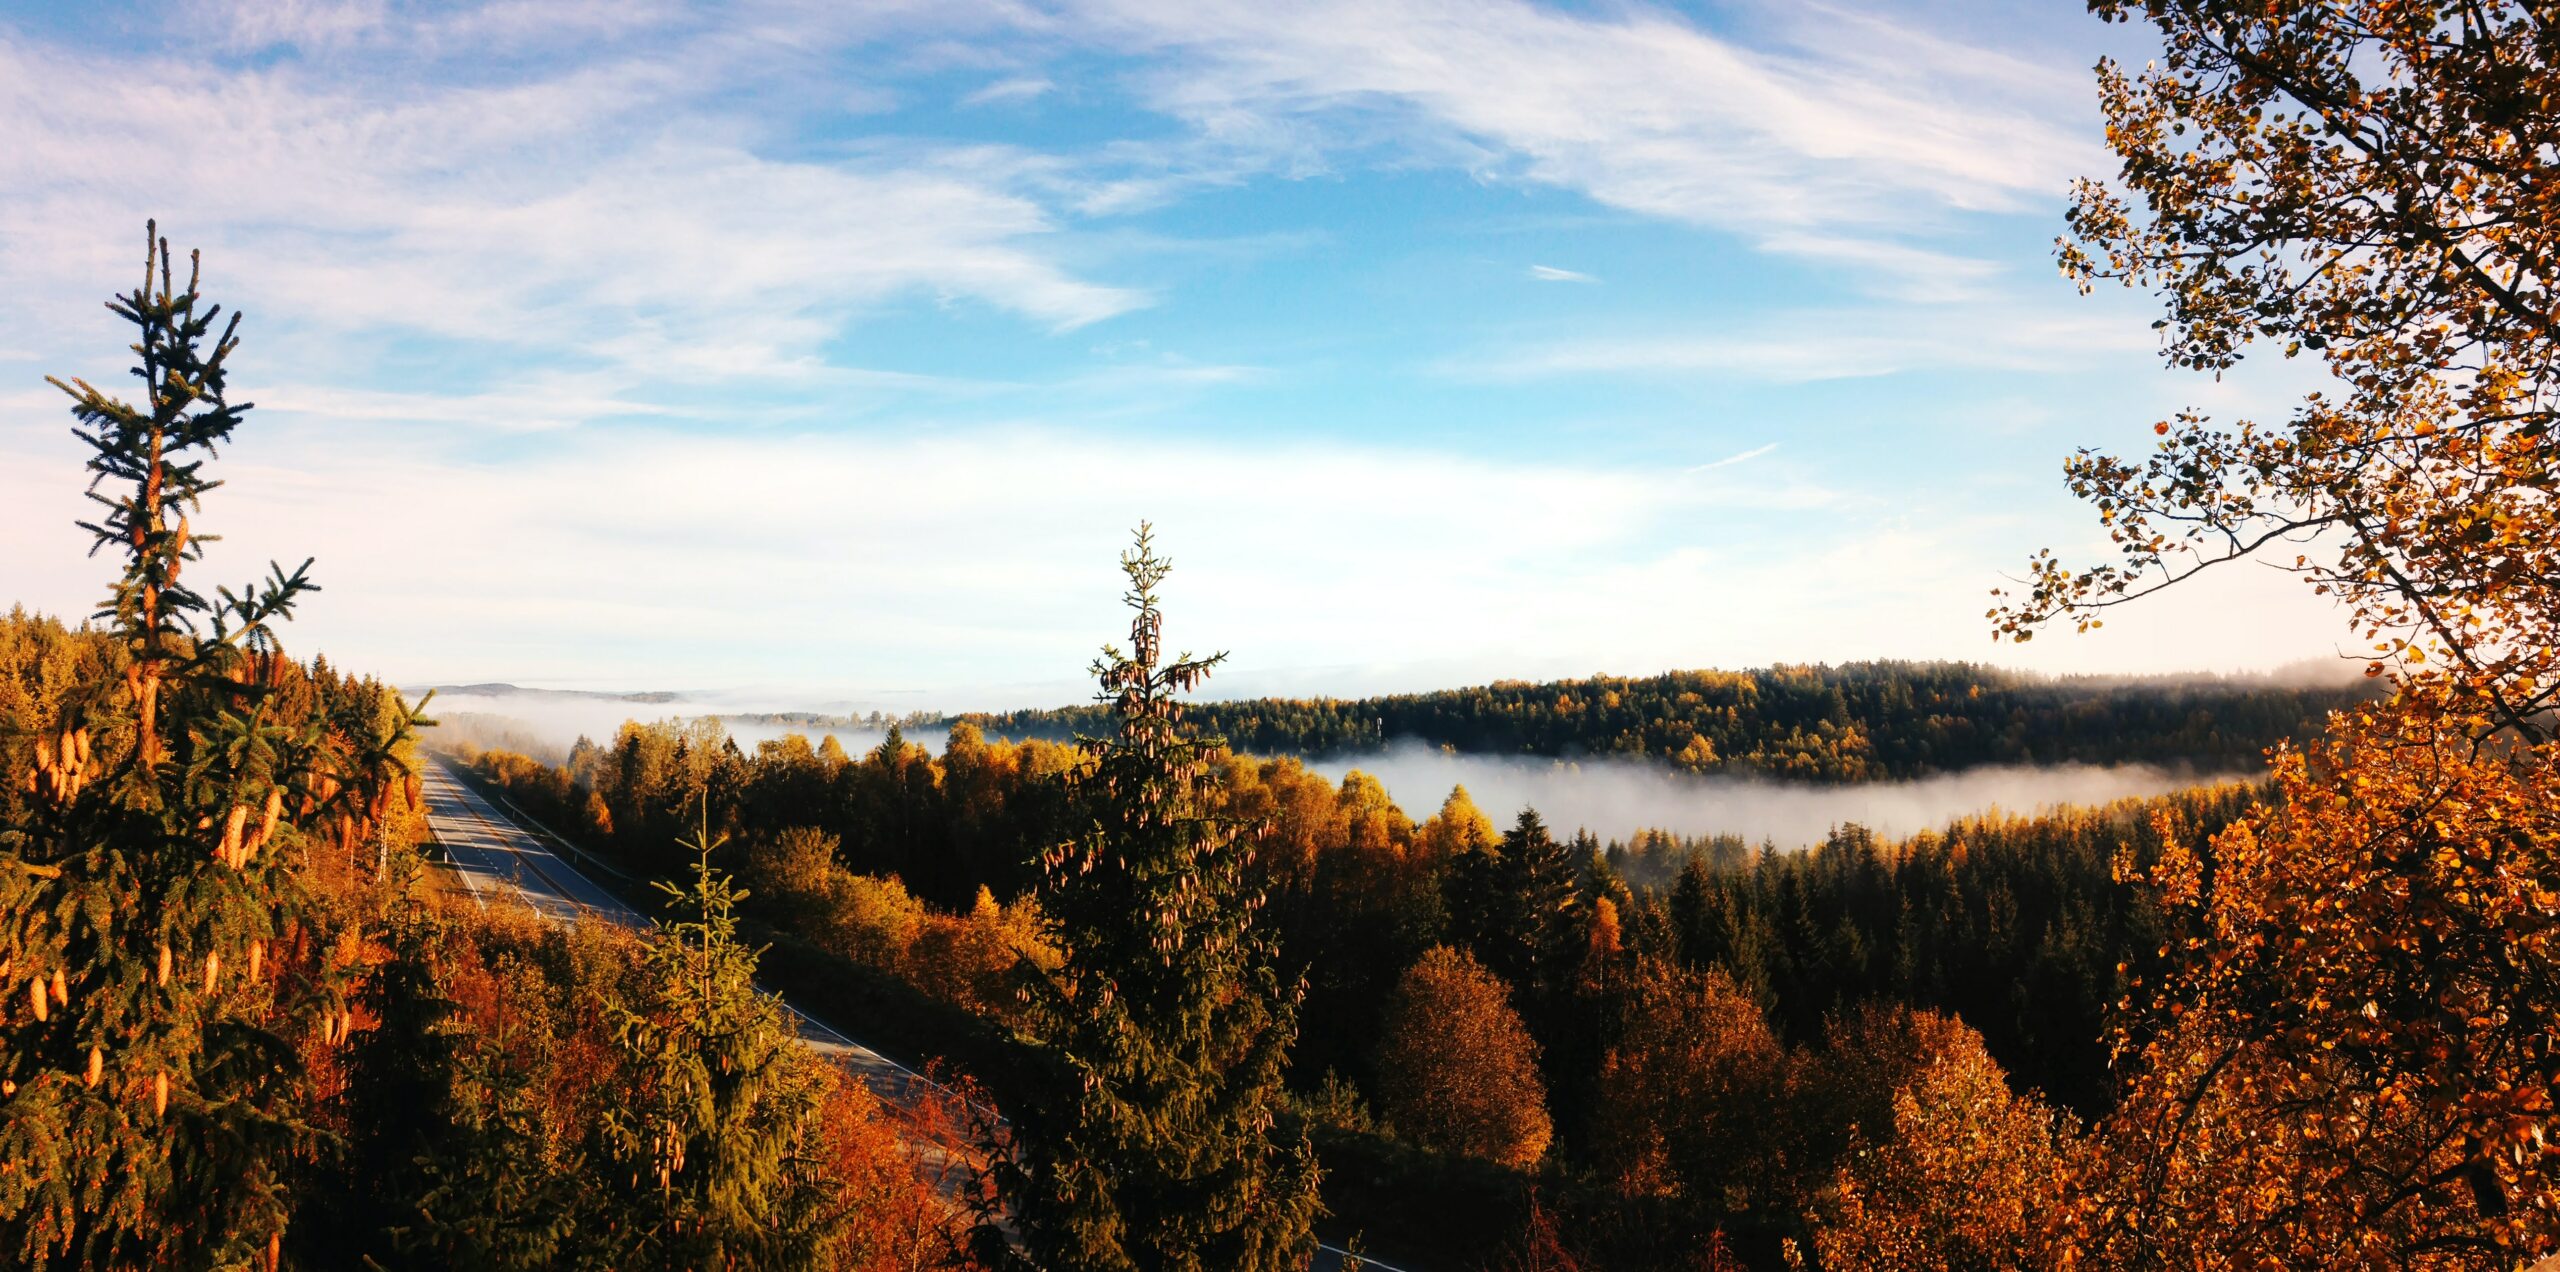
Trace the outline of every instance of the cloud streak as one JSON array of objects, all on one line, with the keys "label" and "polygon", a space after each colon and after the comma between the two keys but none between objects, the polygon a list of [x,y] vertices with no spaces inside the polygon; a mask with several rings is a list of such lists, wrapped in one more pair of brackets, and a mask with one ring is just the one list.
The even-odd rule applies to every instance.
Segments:
[{"label": "cloud streak", "polygon": [[2155,346],[2149,332],[2107,313],[2032,303],[1944,306],[1918,311],[1903,308],[1797,311],[1759,315],[1750,321],[1683,332],[1651,330],[1625,335],[1578,335],[1446,360],[1440,370],[1460,378],[1500,382],[1578,376],[1708,377],[1784,384],[1877,377],[1915,371],[1981,370],[2035,372],[2077,368],[2093,356],[2142,354]]},{"label": "cloud streak", "polygon": [[[1089,280],[1057,262],[1044,244],[1061,228],[1053,213],[1000,169],[928,153],[869,157],[785,153],[756,121],[725,113],[720,97],[777,72],[773,58],[715,39],[459,76],[371,47],[385,18],[366,8],[301,5],[234,26],[239,43],[354,47],[344,57],[224,69],[170,56],[88,54],[0,39],[0,112],[16,122],[0,164],[0,281],[31,301],[0,322],[0,341],[35,345],[106,278],[123,277],[141,209],[185,192],[185,221],[166,228],[208,250],[238,285],[227,294],[319,333],[387,332],[622,366],[628,375],[670,370],[669,351],[691,351],[694,371],[741,377],[791,371],[855,315],[906,295],[982,304],[1048,329],[1071,330],[1150,303],[1145,291]],[[101,96],[99,83],[148,84],[150,88]]]},{"label": "cloud streak", "polygon": [[1150,74],[1152,103],[1210,135],[1284,154],[1365,137],[1489,176],[1575,190],[1617,209],[1753,235],[1768,251],[1856,260],[1901,286],[1933,291],[1991,267],[1899,241],[1895,236],[1952,212],[2018,212],[2054,202],[2070,176],[2091,168],[2095,148],[2063,121],[2088,112],[2086,84],[2014,57],[1950,41],[1872,15],[1833,10],[1798,14],[1752,45],[1719,35],[1665,11],[1641,6],[1592,17],[1512,0],[1331,0],[1280,7],[1243,0],[1097,0],[1066,9],[1118,45],[1181,56]]},{"label": "cloud streak", "polygon": [[1684,471],[1691,473],[1704,473],[1744,463],[1767,455],[1779,449],[1779,442],[1769,442],[1720,459],[1693,466]]}]

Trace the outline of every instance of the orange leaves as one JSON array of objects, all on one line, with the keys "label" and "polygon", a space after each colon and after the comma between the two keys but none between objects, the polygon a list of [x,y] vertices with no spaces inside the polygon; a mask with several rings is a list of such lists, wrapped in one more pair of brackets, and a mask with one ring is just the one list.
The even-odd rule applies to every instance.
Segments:
[{"label": "orange leaves", "polygon": [[2560,393],[2559,283],[2546,264],[2560,257],[2560,153],[2550,143],[2560,67],[2543,15],[2527,4],[2405,5],[2392,0],[2167,1],[2142,6],[2162,53],[2138,78],[2104,66],[2100,94],[2120,180],[2076,188],[2065,272],[2160,287],[2167,359],[2219,371],[2260,338],[2319,353],[2340,388],[2311,397],[2281,428],[2213,428],[2190,416],[2145,464],[2083,456],[2068,472],[2074,491],[2099,508],[2120,560],[2078,574],[2037,557],[2029,595],[1994,613],[2004,633],[2092,613],[2293,539],[2324,545],[2293,564],[2314,590],[2336,597],[2376,650],[2366,674],[2396,679],[2397,700],[2337,721],[2330,744],[2278,760],[2281,806],[2231,827],[2192,860],[2164,860],[2154,883],[2203,907],[2190,961],[2173,976],[2076,1212],[2086,1259],[2206,1267],[2398,1267],[2464,1249],[2499,1267],[2560,1245],[2560,1163],[2550,1151],[2549,1091],[2560,1084],[2560,784],[2550,711],[2560,700],[2560,455],[2549,443]]},{"label": "orange leaves", "polygon": [[[2541,989],[2560,975],[2551,940],[2560,924],[2560,771],[2539,751],[2483,752],[2468,741],[2474,720],[2442,717],[2406,702],[2359,711],[2326,743],[2278,765],[2282,802],[2216,836],[2202,947],[2165,987],[2154,1039],[2138,1049],[2130,1089],[2102,1135],[2105,1150],[2078,1197],[2085,1253],[2106,1262],[2144,1247],[2140,1227],[2188,1234],[2160,1256],[2199,1267],[2248,1267],[2243,1251],[2272,1249],[2293,1265],[2398,1267],[2420,1246],[2470,1242],[2519,1251],[2560,1240],[2560,1155],[2544,1150],[2557,1130],[2549,1092],[2560,1086],[2560,1002]],[[2359,1254],[2342,1264],[2328,1253],[2343,1232]],[[2466,1180],[2451,1192],[2428,1181]]]},{"label": "orange leaves", "polygon": [[2039,1269],[2053,1265],[2049,1222],[2065,1180],[2065,1161],[2053,1115],[2028,1098],[2013,1094],[2001,1069],[1983,1050],[1979,1036],[1958,1024],[1950,1046],[1923,1060],[1891,1093],[1890,1116],[1877,1125],[1857,1127],[1834,1184],[1836,1213],[1816,1227],[1814,1242],[1822,1267],[1840,1269]]},{"label": "orange leaves", "polygon": [[964,1205],[980,1155],[972,1142],[964,1095],[936,1093],[923,1096],[910,1108],[888,1107],[861,1081],[829,1065],[818,1068],[824,1091],[813,1162],[843,1223],[832,1244],[830,1266],[861,1272],[886,1272],[923,1267],[967,1267],[964,1248],[972,1216]]},{"label": "orange leaves", "polygon": [[1538,1049],[1512,1006],[1508,987],[1465,953],[1436,945],[1406,971],[1394,995],[1378,1050],[1379,1110],[1400,1136],[1425,1147],[1520,1168],[1532,1166],[1543,1156],[1553,1132],[1537,1067]]},{"label": "orange leaves", "polygon": [[1758,1006],[1721,971],[1697,972],[1651,959],[1639,961],[1623,1035],[1604,1056],[1597,1079],[1603,1170],[1619,1190],[1631,1194],[1680,1192],[1717,1211],[1783,1201],[1769,1194],[1776,1124],[1782,1119],[1787,1057]]}]

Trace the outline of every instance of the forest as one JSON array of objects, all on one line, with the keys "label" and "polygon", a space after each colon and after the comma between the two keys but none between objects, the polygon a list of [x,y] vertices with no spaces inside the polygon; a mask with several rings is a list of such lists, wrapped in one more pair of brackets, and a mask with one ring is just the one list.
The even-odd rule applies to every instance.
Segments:
[{"label": "forest", "polygon": [[[2278,422],[2159,421],[2147,456],[2080,451],[2064,473],[2110,545],[2097,563],[2039,551],[1985,619],[2019,642],[2269,555],[2336,603],[2370,645],[2360,689],[2051,682],[1971,666],[1887,664],[1492,687],[1358,703],[1203,703],[1226,655],[1171,654],[1182,586],[1145,521],[1120,559],[1127,626],[1093,658],[1093,708],[950,721],[939,755],[895,729],[861,754],[797,733],[742,748],[714,721],[632,723],[551,763],[453,736],[380,679],[286,650],[296,611],[322,601],[310,561],[230,587],[204,578],[223,452],[253,418],[229,381],[242,327],[150,225],[139,284],[108,305],[131,330],[136,399],[60,378],[87,461],[101,602],[77,621],[15,609],[0,624],[0,1256],[33,1268],[1301,1269],[1324,1241],[1417,1272],[1439,1269],[2537,1269],[2560,1255],[2560,456],[2551,439],[2560,368],[2547,265],[2559,255],[2560,42],[2530,6],[2095,1],[2100,17],[2148,24],[2162,57],[2099,71],[2117,177],[2076,186],[2059,258],[2068,277],[2156,291],[2166,359],[2211,372],[2266,344],[2320,360],[2338,385]],[[1985,813],[1904,837],[1844,824],[1807,849],[1650,831],[1607,842],[1453,790],[1417,821],[1361,772],[1334,781],[1297,756],[1407,736],[1505,753],[1640,755],[1695,769],[1843,783],[2015,760],[2258,757],[2255,780],[2031,816]],[[425,779],[445,764],[661,917],[645,931],[559,920],[458,887],[437,843]],[[892,1101],[801,1040],[794,1008],[836,1020],[933,1075]]]},{"label": "forest", "polygon": [[[1460,788],[1417,824],[1356,770],[1338,785],[1292,758],[1267,759],[1221,754],[1205,815],[1258,830],[1253,866],[1281,971],[1305,986],[1286,1086],[1326,1158],[1438,1152],[1508,1189],[1496,1206],[1517,1229],[1534,1203],[1597,1208],[1579,1226],[1612,1233],[1601,1255],[1613,1267],[1675,1262],[1719,1232],[1750,1235],[1741,1253],[1772,1257],[1771,1241],[1806,1232],[1845,1141],[1834,1126],[1823,1143],[1754,1146],[1790,1182],[1741,1205],[1714,1189],[1655,1181],[1656,1197],[1630,1214],[1618,1158],[1629,1128],[1654,1121],[1625,1065],[1685,1063],[1641,1054],[1633,1029],[1646,993],[1712,984],[1766,1054],[1808,1064],[1843,1021],[1893,1019],[1892,1029],[1937,1029],[2055,1103],[2086,1113],[2107,1105],[2107,1014],[2133,980],[2157,968],[2175,923],[2133,878],[2156,858],[2162,834],[2210,834],[2243,815],[2263,792],[2238,784],[2039,817],[1977,817],[1898,842],[1849,826],[1805,852],[1654,834],[1619,843],[1553,835],[1531,810],[1509,810],[1499,825]],[[635,873],[671,873],[681,862],[670,846],[712,790],[711,823],[736,837],[745,916],[764,936],[849,973],[884,977],[999,1034],[1021,1022],[1002,973],[1016,959],[1051,964],[1036,887],[1038,848],[1065,835],[1055,778],[1078,764],[1075,748],[1042,740],[987,742],[970,723],[954,725],[941,757],[898,736],[859,756],[794,735],[743,751],[710,724],[627,724],[610,747],[583,747],[566,769],[503,752],[468,751],[473,774],[540,822]],[[1469,1008],[1412,999],[1413,980],[1426,974],[1465,977],[1490,1001]],[[1510,1091],[1511,1106],[1453,1110],[1443,1101],[1475,1088]],[[1516,1048],[1451,1046],[1455,1032],[1480,1026],[1518,1041]],[[1370,1231],[1373,1249],[1400,1256],[1425,1234]],[[920,1055],[940,1036],[929,1022],[912,1038],[878,1037]],[[1446,1251],[1487,1237],[1440,1232],[1422,1248]],[[1001,1060],[983,1075],[1004,1096]],[[1647,1080],[1681,1084],[1676,1068]]]},{"label": "forest", "polygon": [[[1204,701],[1192,706],[1191,719],[1246,752],[1311,757],[1353,756],[1408,739],[1473,753],[1648,759],[1697,773],[1732,773],[1831,783],[1907,779],[1983,765],[2174,763],[2210,772],[2255,767],[2272,744],[2317,732],[2329,712],[2367,700],[2373,687],[2353,674],[2306,686],[2263,677],[2122,678],[2044,677],[1978,664],[1881,662],[1831,666],[1781,666],[1745,672],[1691,671],[1538,683],[1509,681],[1465,689],[1358,699]],[[1091,706],[962,716],[987,733],[1065,740],[1104,729],[1107,713]]]}]

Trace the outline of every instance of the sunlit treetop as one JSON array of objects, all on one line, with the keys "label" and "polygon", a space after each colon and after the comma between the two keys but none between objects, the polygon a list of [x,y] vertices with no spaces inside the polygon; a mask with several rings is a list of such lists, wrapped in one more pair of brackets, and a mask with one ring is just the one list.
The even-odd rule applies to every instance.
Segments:
[{"label": "sunlit treetop", "polygon": [[2077,184],[2060,264],[2084,289],[2103,279],[2159,291],[2164,355],[2171,364],[2219,373],[2256,344],[2320,359],[2335,383],[2307,397],[2286,422],[2217,424],[2191,412],[2160,424],[2157,452],[2140,460],[2084,451],[2068,464],[2071,487],[2099,509],[2117,559],[2085,569],[2040,554],[2024,591],[1992,611],[2004,632],[2020,640],[2056,617],[2095,627],[2103,610],[2229,561],[2256,556],[2342,599],[2374,642],[2375,668],[2481,701],[2497,724],[2539,732],[2533,713],[2553,700],[2560,635],[2560,515],[2554,508],[2554,259],[2560,244],[2560,44],[2548,16],[2520,3],[2402,4],[2373,0],[2260,4],[2100,0],[2092,8],[2112,20],[2139,15],[2160,31],[2163,55],[2142,69],[2100,64],[2101,98],[2118,174]]}]

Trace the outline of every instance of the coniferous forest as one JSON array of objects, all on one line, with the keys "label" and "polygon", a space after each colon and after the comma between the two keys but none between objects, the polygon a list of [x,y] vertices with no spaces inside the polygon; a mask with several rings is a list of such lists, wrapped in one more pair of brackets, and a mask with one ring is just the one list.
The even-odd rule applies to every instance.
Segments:
[{"label": "coniferous forest", "polygon": [[[1139,519],[1120,562],[1125,629],[1100,633],[1089,706],[954,716],[853,752],[824,732],[742,744],[716,719],[633,721],[547,760],[438,731],[434,705],[294,641],[296,615],[330,602],[315,562],[216,580],[204,549],[235,516],[223,455],[262,426],[245,384],[257,328],[218,302],[223,270],[147,228],[138,281],[107,304],[131,335],[130,380],[55,378],[85,456],[95,611],[0,618],[0,1260],[35,1268],[1299,1269],[1377,1262],[1396,1269],[2547,1269],[2560,1254],[2560,547],[2560,354],[2550,273],[2560,248],[2560,33],[2534,5],[2093,0],[2097,15],[2156,35],[2160,60],[2098,70],[2116,176],[2076,187],[2059,256],[2067,277],[2155,294],[2167,360],[2210,372],[2268,353],[2319,360],[2340,385],[2274,422],[2162,421],[2149,454],[2076,453],[2065,474],[2109,548],[2097,563],[2037,551],[1984,621],[2022,642],[2267,556],[2337,603],[2367,643],[2352,684],[2039,677],[1982,664],[1890,662],[1596,678],[1348,700],[1208,699],[1228,656],[1185,620],[1185,584],[1218,571]],[[1671,775],[1836,786],[2007,765],[2142,762],[2238,777],[2096,806],[1971,814],[1907,836],[1844,822],[1810,845],[1668,828],[1606,837],[1453,789],[1406,809],[1370,774],[1309,767],[1407,739],[1477,754],[1641,761]],[[464,876],[457,828],[478,802],[654,923],[546,910]]]}]

